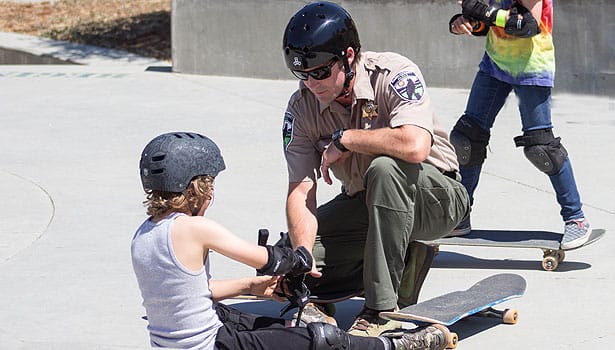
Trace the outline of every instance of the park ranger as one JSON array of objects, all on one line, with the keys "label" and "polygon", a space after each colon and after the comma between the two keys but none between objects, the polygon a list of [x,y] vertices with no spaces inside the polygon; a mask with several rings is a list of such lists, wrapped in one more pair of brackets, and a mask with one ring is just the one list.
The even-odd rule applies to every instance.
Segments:
[{"label": "park ranger", "polygon": [[[457,157],[432,108],[429,92],[419,68],[407,58],[394,53],[362,52],[357,29],[349,13],[338,5],[326,1],[307,4],[290,19],[283,36],[283,53],[287,66],[300,81],[298,90],[290,97],[283,121],[283,143],[288,171],[287,221],[291,242],[294,247],[305,246],[312,252],[315,262],[307,282],[314,294],[365,290],[365,306],[349,330],[354,335],[377,335],[386,330],[398,327],[398,323],[379,318],[377,313],[416,303],[419,291],[433,260],[433,249],[416,241],[437,239],[449,233],[467,213],[469,204],[468,194],[459,180]],[[342,182],[342,192],[327,203],[317,208],[316,199],[317,179],[322,176],[327,184],[332,185],[332,174]],[[311,314],[317,320],[323,309],[311,303],[304,312],[307,319]]]}]

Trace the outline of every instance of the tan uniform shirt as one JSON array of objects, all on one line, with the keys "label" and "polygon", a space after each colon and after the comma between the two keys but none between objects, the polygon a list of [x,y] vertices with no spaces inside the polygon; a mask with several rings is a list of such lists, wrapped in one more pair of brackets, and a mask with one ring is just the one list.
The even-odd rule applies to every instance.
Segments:
[{"label": "tan uniform shirt", "polygon": [[[403,56],[393,53],[364,52],[357,63],[355,81],[351,108],[347,108],[335,101],[328,105],[322,105],[302,82],[289,101],[283,124],[283,138],[289,178],[289,182],[315,181],[320,175],[321,156],[326,145],[330,144],[332,133],[341,128],[350,129],[373,129],[406,125],[416,125],[430,132],[432,136],[432,144],[431,151],[426,161],[443,171],[459,170],[454,150],[431,107],[430,99],[420,69],[412,62]],[[374,156],[352,152],[345,161],[333,164],[331,168],[335,177],[341,181],[348,195],[364,190],[363,177]]]}]

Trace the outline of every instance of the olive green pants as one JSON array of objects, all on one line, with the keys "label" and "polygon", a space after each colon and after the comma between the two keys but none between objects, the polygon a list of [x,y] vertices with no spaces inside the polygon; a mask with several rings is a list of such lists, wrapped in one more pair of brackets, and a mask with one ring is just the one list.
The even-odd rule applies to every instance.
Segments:
[{"label": "olive green pants", "polygon": [[449,233],[468,211],[469,203],[467,192],[460,182],[444,175],[435,167],[427,163],[411,164],[382,155],[373,160],[365,175],[365,190],[351,197],[343,193],[317,209],[318,231],[313,252],[317,266],[324,274],[321,278],[307,278],[306,282],[314,295],[333,294],[364,290],[367,307],[377,310],[393,309],[398,303],[402,307],[416,302],[419,290],[430,266],[433,255],[425,245],[412,241],[437,239]]}]

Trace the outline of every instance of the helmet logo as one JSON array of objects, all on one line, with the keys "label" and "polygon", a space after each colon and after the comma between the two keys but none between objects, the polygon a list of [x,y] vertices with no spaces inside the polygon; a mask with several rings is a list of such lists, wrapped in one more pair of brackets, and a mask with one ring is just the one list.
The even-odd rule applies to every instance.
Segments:
[{"label": "helmet logo", "polygon": [[293,62],[293,66],[298,67],[296,66],[301,66],[302,64],[300,58],[295,56]]}]

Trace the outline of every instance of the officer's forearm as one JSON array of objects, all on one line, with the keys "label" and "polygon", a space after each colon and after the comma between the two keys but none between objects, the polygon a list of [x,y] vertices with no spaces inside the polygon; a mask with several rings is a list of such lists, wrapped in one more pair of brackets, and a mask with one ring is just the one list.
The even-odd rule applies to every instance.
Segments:
[{"label": "officer's forearm", "polygon": [[300,246],[304,246],[310,251],[312,250],[317,232],[317,220],[315,215],[316,211],[316,185],[310,182],[302,182],[290,186],[286,205],[287,223],[290,237],[293,248]]},{"label": "officer's forearm", "polygon": [[404,161],[410,163],[419,163],[425,160],[429,154],[431,146],[431,134],[423,128],[411,125],[404,125],[396,128],[383,128],[371,130],[367,130],[349,129],[344,132],[343,141],[345,146],[351,151],[364,154],[375,155],[387,155]]}]

